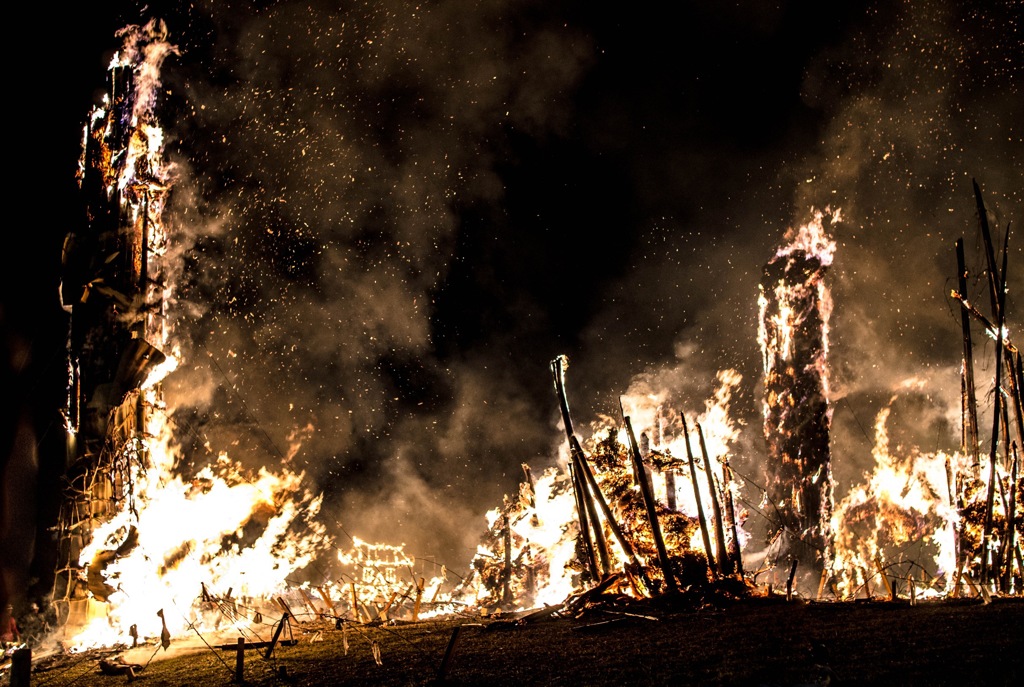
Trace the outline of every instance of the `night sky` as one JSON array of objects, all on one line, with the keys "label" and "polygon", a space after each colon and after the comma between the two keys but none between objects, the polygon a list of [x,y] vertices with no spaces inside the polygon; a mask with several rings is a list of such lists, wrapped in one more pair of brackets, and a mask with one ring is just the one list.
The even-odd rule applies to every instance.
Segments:
[{"label": "night sky", "polygon": [[[347,534],[399,543],[457,569],[468,564],[488,511],[518,487],[524,461],[537,471],[555,463],[563,442],[549,364],[556,355],[569,355],[568,394],[578,432],[602,415],[616,417],[621,394],[667,389],[678,411],[699,412],[722,368],[745,376],[733,411],[746,423],[733,463],[756,478],[761,466],[757,284],[787,228],[808,221],[812,208],[842,208],[832,286],[833,455],[838,496],[858,480],[870,457],[873,416],[895,396],[899,442],[928,451],[958,447],[960,317],[948,294],[956,282],[954,240],[964,237],[976,295],[984,275],[971,179],[981,186],[998,238],[1011,226],[1007,309],[1012,335],[1022,249],[1014,234],[1024,216],[1024,40],[1020,2],[819,2],[647,3],[612,9],[585,2],[198,2],[184,4],[122,2],[68,9],[39,22],[45,67],[18,68],[19,138],[27,153],[14,164],[31,201],[16,260],[33,266],[4,297],[11,380],[21,407],[36,416],[11,451],[4,540],[7,560],[25,560],[19,526],[52,501],[53,479],[34,480],[27,447],[60,431],[51,408],[62,399],[63,316],[57,300],[61,242],[81,218],[73,177],[84,118],[100,96],[119,27],[162,17],[177,51],[163,65],[165,128],[176,181],[169,221],[180,253],[180,285],[173,311],[185,362],[164,388],[183,428],[187,468],[210,459],[205,443],[251,465],[280,463],[292,436],[303,440],[294,462],[326,496],[323,518],[342,546]],[[991,344],[978,343],[979,376],[989,375]]]}]

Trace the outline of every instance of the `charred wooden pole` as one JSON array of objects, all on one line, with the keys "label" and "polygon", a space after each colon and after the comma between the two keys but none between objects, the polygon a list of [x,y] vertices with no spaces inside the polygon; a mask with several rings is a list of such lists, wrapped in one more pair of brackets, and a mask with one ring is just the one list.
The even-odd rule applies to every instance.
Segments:
[{"label": "charred wooden pole", "polygon": [[[977,466],[980,460],[979,456],[977,406],[973,366],[973,345],[970,328],[970,318],[967,312],[961,307],[961,322],[963,339],[964,391],[963,407],[964,419],[964,448],[973,458],[973,464]],[[958,284],[959,294],[963,299],[967,299],[967,271],[962,237],[956,241],[956,254],[958,266]]]},{"label": "charred wooden pole", "polygon": [[744,573],[740,543],[738,534],[737,521],[731,485],[733,481],[731,468],[728,461],[727,455],[723,460],[723,477],[724,483],[722,491],[725,499],[725,508],[728,519],[731,532],[731,543],[730,550],[734,563],[734,569],[741,577]]},{"label": "charred wooden pole", "polygon": [[572,439],[573,451],[573,459],[577,472],[582,474],[587,482],[608,524],[629,562],[630,567],[639,574],[644,585],[650,590],[650,582],[638,560],[632,545],[622,530],[610,508],[601,490],[581,448],[575,435]]},{"label": "charred wooden pole", "polygon": [[[570,465],[570,474],[576,498],[578,517],[583,545],[588,559],[587,564],[595,581],[600,579],[593,543],[588,522],[586,488],[585,479]],[[564,386],[564,372],[566,360],[566,356],[557,356],[550,364],[564,428],[571,453],[573,448],[574,431]]]},{"label": "charred wooden pole", "polygon": [[[581,450],[577,453],[574,447],[574,462],[577,467],[577,475],[581,488],[581,495],[584,501],[584,505],[587,510],[587,516],[593,530],[593,542],[599,565],[599,575],[597,579],[601,579],[611,571],[611,563],[607,540],[597,509],[594,496],[586,478],[587,467]],[[573,447],[577,446],[573,436]]]},{"label": "charred wooden pole", "polygon": [[677,584],[668,555],[660,525],[657,517],[655,501],[649,485],[644,476],[643,465],[636,439],[629,416],[623,415],[630,445],[630,449],[637,480],[639,484],[657,551],[660,564],[668,591],[674,594],[678,589]]},{"label": "charred wooden pole", "polygon": [[575,497],[581,541],[584,554],[586,558],[585,563],[592,579],[596,581],[600,579],[600,575],[590,532],[589,520],[587,514],[587,508],[584,502],[584,491],[574,462],[569,465],[570,476]]},{"label": "charred wooden pole", "polygon": [[290,614],[285,611],[276,628],[271,641],[267,648],[264,657],[265,660],[269,660],[273,653],[285,625],[289,620]]},{"label": "charred wooden pole", "polygon": [[733,571],[732,560],[729,556],[726,549],[724,527],[721,507],[718,498],[715,483],[715,478],[701,425],[698,421],[696,427],[703,459],[708,486],[712,501],[713,515],[715,523],[716,554],[719,569],[722,575],[730,575]]},{"label": "charred wooden pole", "polygon": [[710,536],[704,511],[697,477],[694,457],[690,443],[685,413],[680,413],[682,421],[684,442],[686,447],[688,461],[692,487],[694,492],[699,524],[705,549],[705,553],[710,573],[714,575],[716,564],[712,551]]},{"label": "charred wooden pole", "polygon": [[244,682],[244,659],[245,643],[246,641],[244,637],[240,637],[237,639],[236,662],[234,676],[234,680],[236,683],[240,683]]},{"label": "charred wooden pole", "polygon": [[[982,539],[982,558],[980,574],[980,584],[984,586],[988,582],[989,564],[988,548],[992,532],[995,487],[997,479],[996,460],[1002,398],[1001,385],[1002,363],[1004,356],[1002,341],[1003,336],[1007,254],[1008,232],[1004,246],[1002,271],[998,280],[1000,284],[995,310],[997,317],[997,326],[996,359],[993,401],[993,427],[989,467],[989,477],[986,501],[986,507]],[[983,222],[987,229],[987,221]]]},{"label": "charred wooden pole", "polygon": [[988,221],[987,210],[984,203],[979,185],[972,178],[972,185],[975,198],[980,230],[982,235],[988,271],[988,280],[991,302],[996,319],[999,319],[999,304],[1001,300],[999,289],[999,272],[997,267],[994,247]]},{"label": "charred wooden pole", "polygon": [[1003,585],[1004,591],[1010,592],[1013,576],[1013,566],[1015,543],[1017,478],[1018,470],[1018,454],[1016,444],[1013,449],[1013,457],[1011,471],[1009,502],[1007,521],[1007,546],[1006,567],[1004,572]]},{"label": "charred wooden pole", "polygon": [[512,570],[512,554],[511,523],[507,514],[504,518],[503,544],[504,546],[504,564],[502,572],[502,600],[504,604],[509,604],[512,600],[511,584]]}]

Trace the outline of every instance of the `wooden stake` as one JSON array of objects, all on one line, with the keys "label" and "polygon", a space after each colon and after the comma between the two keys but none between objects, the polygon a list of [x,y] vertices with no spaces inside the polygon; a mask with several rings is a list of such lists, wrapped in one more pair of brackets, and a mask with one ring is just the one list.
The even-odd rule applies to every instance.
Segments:
[{"label": "wooden stake", "polygon": [[685,414],[680,412],[682,421],[684,438],[691,477],[691,482],[695,497],[699,523],[705,550],[706,558],[710,572],[713,578],[716,567],[713,555],[707,523],[704,513],[699,486],[697,479],[693,453],[690,443]]},{"label": "wooden stake", "polygon": [[738,533],[737,522],[731,486],[733,480],[731,467],[730,467],[727,455],[723,460],[723,476],[725,483],[722,490],[725,497],[725,506],[732,538],[731,545],[731,552],[734,562],[734,567],[737,573],[742,577],[744,573],[741,549]]},{"label": "wooden stake", "polygon": [[876,556],[875,561],[876,569],[884,585],[891,600],[893,600],[894,596],[893,588],[883,568],[880,557]]},{"label": "wooden stake", "polygon": [[[995,309],[997,316],[996,364],[993,400],[993,428],[989,466],[989,477],[986,501],[986,508],[982,540],[983,551],[980,575],[980,585],[984,589],[989,577],[988,543],[991,537],[997,468],[996,461],[1002,396],[1001,387],[1002,362],[1004,357],[1003,350],[1003,330],[1004,324],[1003,311],[1005,300],[1007,246],[1004,244],[1003,265],[997,303]],[[983,205],[979,210],[984,214]],[[977,196],[980,202],[980,191]],[[987,219],[985,223],[987,234]]]},{"label": "wooden stake", "polygon": [[[573,461],[578,473],[583,475],[603,514],[605,519],[634,570],[641,576],[641,581],[648,590],[650,589],[650,582],[638,560],[634,550],[615,518],[600,488],[578,441],[574,436],[571,440]],[[631,581],[633,576],[627,571]]]},{"label": "wooden stake", "polygon": [[1011,469],[1010,491],[1007,520],[1007,557],[1003,583],[1003,590],[1009,594],[1011,588],[1015,545],[1016,511],[1017,478],[1018,470],[1018,456],[1016,444],[1013,445],[1013,457]]},{"label": "wooden stake", "polygon": [[793,585],[798,564],[797,558],[793,558],[787,581],[786,590],[786,597],[787,601],[792,601]]},{"label": "wooden stake", "polygon": [[337,615],[335,607],[329,593],[325,590],[324,586],[319,586],[318,590],[321,596],[324,600],[328,607],[333,617]]},{"label": "wooden stake", "polygon": [[638,480],[656,547],[666,586],[669,592],[674,593],[679,589],[670,562],[659,522],[657,517],[655,501],[649,485],[644,475],[644,470],[639,450],[629,416],[624,416],[624,421],[626,426],[636,478]]},{"label": "wooden stake", "polygon": [[512,557],[511,553],[512,546],[510,521],[507,515],[504,518],[504,535],[503,539],[504,543],[504,564],[502,573],[503,593],[503,604],[509,604],[512,602],[511,584],[512,568]]},{"label": "wooden stake", "polygon": [[716,552],[718,567],[722,575],[729,575],[733,572],[731,559],[726,552],[724,528],[721,509],[718,499],[710,457],[707,450],[701,425],[698,421],[695,425],[697,430],[709,491],[711,496],[715,523]]},{"label": "wooden stake", "polygon": [[574,468],[574,463],[570,463],[569,467],[570,475],[576,501],[578,519],[581,537],[586,558],[585,562],[594,581],[600,580],[600,576],[589,525],[588,510],[584,501],[584,487],[578,470]]},{"label": "wooden stake", "polygon": [[366,622],[363,615],[358,599],[356,588],[356,584],[353,580],[351,587],[352,609],[356,620],[362,622]]},{"label": "wooden stake", "polygon": [[306,604],[310,610],[314,619],[319,617],[320,613],[315,606],[311,598],[304,588],[298,588]]},{"label": "wooden stake", "polygon": [[234,681],[241,684],[244,680],[243,676],[244,672],[244,665],[245,637],[239,637],[237,641],[236,659]]},{"label": "wooden stake", "polygon": [[288,622],[290,614],[285,612],[277,626],[272,638],[270,645],[267,648],[264,658],[265,660],[269,660],[279,639],[285,625]]},{"label": "wooden stake", "polygon": [[422,597],[425,586],[425,578],[421,577],[416,585],[414,606],[413,611],[413,621],[418,621],[418,618],[421,607]]},{"label": "wooden stake", "polygon": [[460,634],[461,624],[454,627],[443,657],[437,676],[437,682],[443,682],[446,677],[451,661]]},{"label": "wooden stake", "polygon": [[[580,533],[587,558],[587,564],[592,576],[595,581],[600,579],[600,575],[594,549],[594,544],[591,538],[587,511],[586,486],[583,477],[576,472],[570,463],[570,474],[576,498]],[[558,356],[550,364],[564,429],[570,446],[570,452],[573,448],[572,443],[574,436],[573,427],[564,386],[564,371],[567,360],[565,356]],[[600,526],[595,522],[595,529]]]},{"label": "wooden stake", "polygon": [[[973,457],[975,466],[979,461],[977,406],[973,367],[973,346],[970,328],[970,318],[965,309],[961,308],[961,321],[963,341],[964,419],[965,432],[964,441],[964,449]],[[958,286],[959,292],[963,299],[967,299],[967,280],[968,274],[964,255],[963,238],[956,240],[956,254],[958,266]]]},{"label": "wooden stake", "polygon": [[391,593],[390,597],[379,614],[378,617],[384,620],[388,620],[388,613],[398,595],[397,589]]}]

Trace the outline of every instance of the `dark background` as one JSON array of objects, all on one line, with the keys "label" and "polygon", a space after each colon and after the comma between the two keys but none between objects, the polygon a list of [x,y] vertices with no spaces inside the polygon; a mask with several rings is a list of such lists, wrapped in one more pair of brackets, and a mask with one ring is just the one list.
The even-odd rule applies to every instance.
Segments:
[{"label": "dark background", "polygon": [[[178,51],[164,65],[166,149],[178,175],[170,221],[178,233],[182,269],[176,316],[187,362],[166,387],[184,428],[184,470],[203,464],[207,442],[253,465],[279,463],[296,431],[303,439],[294,461],[325,496],[325,520],[344,546],[346,534],[405,542],[418,555],[436,555],[455,569],[467,563],[487,511],[516,488],[524,461],[538,469],[555,464],[562,441],[548,363],[559,354],[569,355],[568,388],[579,432],[602,416],[617,417],[619,396],[666,389],[677,410],[699,412],[719,369],[736,368],[745,377],[734,411],[745,423],[735,463],[754,476],[759,471],[757,281],[787,228],[808,220],[811,207],[843,207],[833,279],[832,350],[837,494],[858,480],[870,457],[872,416],[894,396],[909,397],[900,442],[930,451],[957,447],[959,313],[946,297],[955,273],[954,240],[965,235],[974,278],[982,275],[971,179],[981,184],[999,233],[1022,218],[1021,18],[1017,3],[687,3],[602,9],[588,2],[441,2],[419,8],[407,3],[120,3],[56,10],[33,25],[37,46],[13,73],[16,120],[8,200],[17,210],[2,305],[12,423],[5,423],[3,553],[10,592],[47,573],[46,543],[59,492],[66,319],[57,297],[63,236],[83,221],[74,179],[82,127],[102,91],[118,28],[161,16]],[[1010,319],[1019,253],[1011,237]]]}]

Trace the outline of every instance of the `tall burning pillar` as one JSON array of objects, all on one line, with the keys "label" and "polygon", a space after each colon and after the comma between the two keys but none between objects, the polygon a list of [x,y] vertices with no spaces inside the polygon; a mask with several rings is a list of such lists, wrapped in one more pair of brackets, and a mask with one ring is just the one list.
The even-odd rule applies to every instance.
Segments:
[{"label": "tall burning pillar", "polygon": [[[831,414],[828,395],[828,321],[832,303],[823,278],[833,259],[835,245],[822,228],[823,213],[817,211],[810,223],[788,232],[784,244],[767,264],[760,284],[759,305],[760,312],[759,333],[764,365],[764,432],[767,446],[766,479],[767,514],[773,519],[769,536],[779,546],[776,560],[794,560],[804,572],[819,578],[828,561],[831,546],[832,484],[829,438]],[[833,224],[839,220],[838,212],[830,216]]]},{"label": "tall burning pillar", "polygon": [[68,438],[67,486],[57,528],[57,559],[53,595],[58,621],[66,631],[76,631],[107,611],[105,604],[112,590],[102,579],[103,564],[131,549],[136,540],[130,531],[120,536],[117,546],[86,562],[81,558],[95,531],[126,507],[134,509],[134,479],[144,458],[149,408],[159,402],[159,387],[142,388],[148,376],[167,362],[163,312],[163,278],[160,260],[167,238],[160,218],[170,187],[169,172],[163,162],[163,142],[154,111],[160,62],[175,49],[165,41],[164,25],[155,21],[144,27],[132,26],[122,31],[123,45],[110,66],[104,104],[93,109],[85,127],[78,179],[85,212],[80,226],[74,227],[65,240],[61,288],[63,307],[70,314],[68,340],[69,393],[66,411]]}]

